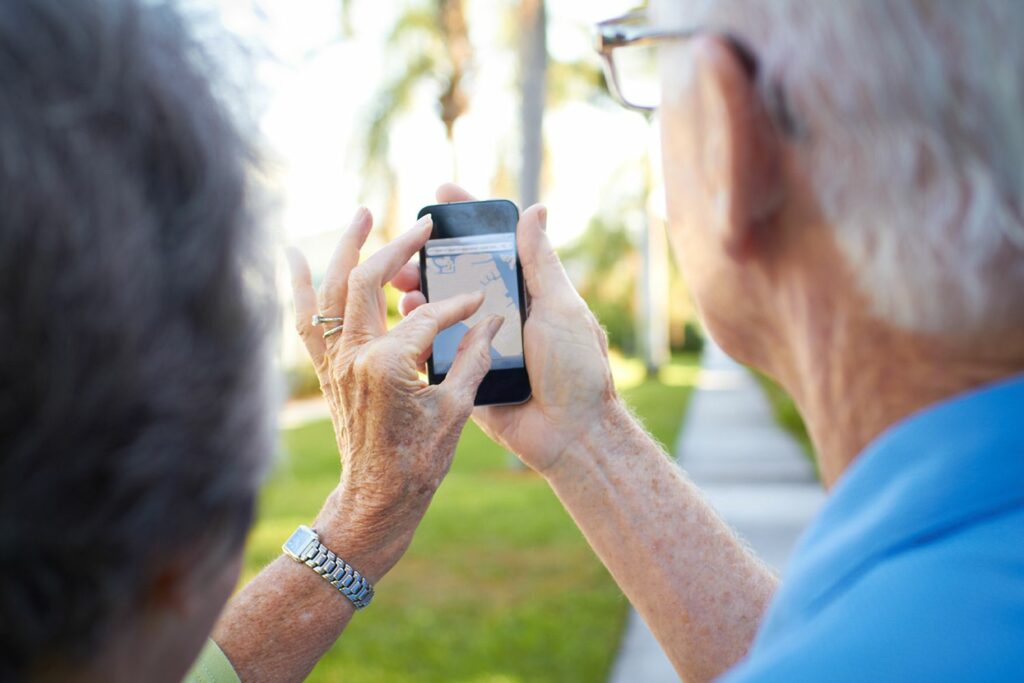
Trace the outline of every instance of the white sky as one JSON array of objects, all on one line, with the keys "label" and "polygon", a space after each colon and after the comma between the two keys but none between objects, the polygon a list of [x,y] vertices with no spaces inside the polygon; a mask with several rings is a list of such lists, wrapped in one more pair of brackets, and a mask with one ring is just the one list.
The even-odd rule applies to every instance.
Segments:
[{"label": "white sky", "polygon": [[[340,0],[213,0],[227,28],[269,53],[260,63],[257,86],[267,99],[260,123],[269,153],[272,188],[280,210],[279,228],[285,240],[305,247],[316,270],[328,256],[321,243],[329,243],[359,205],[361,146],[359,137],[381,84],[400,65],[387,62],[386,39],[404,2],[354,0],[351,18],[355,35],[340,40]],[[643,159],[652,139],[643,117],[614,107],[572,102],[546,114],[547,166],[542,200],[550,207],[549,231],[556,243],[564,244],[578,235],[623,178],[622,165]],[[509,0],[467,0],[475,63],[470,110],[456,125],[456,144],[460,182],[480,197],[487,196],[502,153],[518,165],[516,55],[502,45]],[[432,202],[435,186],[452,179],[450,155],[432,93],[424,90],[390,131],[391,163],[398,170],[401,212],[411,225],[419,208]],[[626,11],[634,4],[628,0],[549,0],[549,51],[560,60],[594,59],[589,28],[594,22]],[[369,205],[379,217],[383,206]]]}]

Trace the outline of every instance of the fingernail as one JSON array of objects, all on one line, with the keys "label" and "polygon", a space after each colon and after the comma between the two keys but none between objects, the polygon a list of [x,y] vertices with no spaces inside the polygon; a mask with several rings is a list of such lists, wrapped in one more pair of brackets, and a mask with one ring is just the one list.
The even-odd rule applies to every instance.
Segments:
[{"label": "fingernail", "polygon": [[489,320],[487,330],[489,335],[493,337],[504,324],[505,320],[504,316],[492,315]]},{"label": "fingernail", "polygon": [[547,212],[547,208],[545,206],[541,206],[538,211],[538,222],[542,230],[546,231]]},{"label": "fingernail", "polygon": [[356,233],[365,232],[372,228],[372,215],[367,207],[362,206],[357,209],[347,230],[351,233]]},{"label": "fingernail", "polygon": [[364,206],[360,206],[353,217],[352,222],[352,226],[362,226],[371,215],[369,209]]}]

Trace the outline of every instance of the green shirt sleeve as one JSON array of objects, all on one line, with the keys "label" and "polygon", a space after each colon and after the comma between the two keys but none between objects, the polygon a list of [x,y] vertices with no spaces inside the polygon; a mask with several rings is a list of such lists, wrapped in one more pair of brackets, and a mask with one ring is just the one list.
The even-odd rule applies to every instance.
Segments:
[{"label": "green shirt sleeve", "polygon": [[216,643],[211,638],[206,644],[199,657],[183,683],[241,683],[230,662]]}]

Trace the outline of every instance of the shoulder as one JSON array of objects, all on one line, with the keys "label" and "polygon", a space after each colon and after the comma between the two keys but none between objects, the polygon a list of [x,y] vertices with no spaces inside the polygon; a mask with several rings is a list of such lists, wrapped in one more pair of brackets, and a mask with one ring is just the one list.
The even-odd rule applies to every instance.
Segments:
[{"label": "shoulder", "polygon": [[755,650],[726,680],[732,681],[869,680],[1009,680],[1024,671],[1024,542],[1024,507],[976,521],[953,533],[891,552],[866,568],[820,609]]}]

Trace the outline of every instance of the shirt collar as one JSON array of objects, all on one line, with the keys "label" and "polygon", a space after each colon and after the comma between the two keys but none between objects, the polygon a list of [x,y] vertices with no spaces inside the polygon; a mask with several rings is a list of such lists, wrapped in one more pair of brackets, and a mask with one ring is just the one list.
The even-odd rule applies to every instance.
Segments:
[{"label": "shirt collar", "polygon": [[975,521],[1024,504],[1024,375],[1019,375],[936,404],[892,426],[867,447],[840,478],[822,512],[800,542],[787,581],[779,596],[783,613],[813,611],[866,568],[898,550],[923,543]]}]

